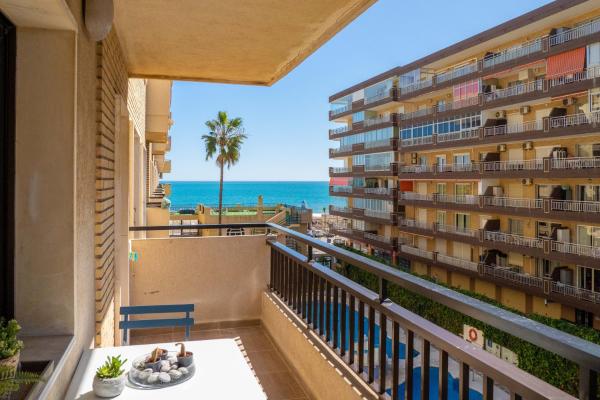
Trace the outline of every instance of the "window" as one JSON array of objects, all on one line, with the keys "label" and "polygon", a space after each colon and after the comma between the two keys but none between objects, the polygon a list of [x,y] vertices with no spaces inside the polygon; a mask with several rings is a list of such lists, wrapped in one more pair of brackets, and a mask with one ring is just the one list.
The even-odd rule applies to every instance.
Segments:
[{"label": "window", "polygon": [[596,157],[600,156],[600,144],[577,144],[576,147],[576,153],[577,157]]},{"label": "window", "polygon": [[600,247],[600,227],[583,225],[577,225],[577,243],[581,245],[587,246]]},{"label": "window", "polygon": [[456,154],[453,156],[454,164],[470,164],[471,160],[470,159],[470,154],[468,153],[464,153],[462,154]]},{"label": "window", "polygon": [[352,219],[352,228],[358,230],[364,231],[365,229],[365,222],[361,220]]},{"label": "window", "polygon": [[446,219],[447,215],[446,211],[438,210],[436,213],[436,218],[435,222],[439,225],[446,225]]},{"label": "window", "polygon": [[455,218],[455,224],[456,228],[461,229],[466,229],[470,228],[470,214],[456,213]]},{"label": "window", "polygon": [[448,194],[447,193],[447,185],[444,181],[444,183],[437,182],[435,188],[436,192],[435,193],[442,195]]},{"label": "window", "polygon": [[365,117],[365,115],[364,111],[359,111],[361,112],[354,113],[352,116],[352,123],[356,123],[364,121]]},{"label": "window", "polygon": [[473,80],[457,85],[453,85],[453,100],[455,101],[464,100],[473,97],[477,96],[480,92],[481,85],[479,79],[475,79],[477,80]]},{"label": "window", "polygon": [[576,200],[583,201],[600,201],[600,185],[576,185]]},{"label": "window", "polygon": [[600,292],[600,270],[583,266],[577,266],[577,286],[580,288],[585,289],[596,292]]},{"label": "window", "polygon": [[523,225],[524,225],[522,220],[518,220],[509,218],[508,222],[509,228],[509,233],[516,235],[518,235],[523,236],[524,232]]},{"label": "window", "polygon": [[378,153],[368,154],[364,155],[364,160],[365,170],[383,170],[388,169],[391,163],[393,162],[394,156],[392,152],[386,152],[382,153]]},{"label": "window", "polygon": [[600,88],[594,88],[589,91],[589,96],[590,112],[599,111],[600,109]]},{"label": "window", "polygon": [[472,193],[472,187],[470,183],[456,183],[455,186],[455,195],[458,196],[462,196],[471,195]]}]

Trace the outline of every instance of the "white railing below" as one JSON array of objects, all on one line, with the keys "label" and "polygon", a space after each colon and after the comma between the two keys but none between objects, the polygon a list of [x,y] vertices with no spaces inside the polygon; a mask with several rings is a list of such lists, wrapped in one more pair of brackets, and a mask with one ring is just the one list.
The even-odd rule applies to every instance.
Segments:
[{"label": "white railing below", "polygon": [[552,210],[559,211],[579,212],[600,213],[600,201],[587,201],[565,200],[557,200],[551,199],[550,202]]},{"label": "white railing below", "polygon": [[493,231],[484,231],[484,239],[490,241],[501,242],[514,245],[540,249],[543,248],[543,239],[536,238],[532,237],[527,237],[519,235],[501,232]]},{"label": "white railing below", "polygon": [[478,263],[469,260],[465,260],[445,255],[437,253],[437,261],[451,265],[468,270],[477,271]]},{"label": "white railing below", "polygon": [[600,19],[596,19],[584,24],[567,30],[556,34],[549,37],[549,42],[550,46],[554,46],[560,44],[576,39],[593,34],[600,31]]},{"label": "white railing below", "polygon": [[414,146],[433,143],[433,137],[434,136],[430,135],[428,136],[418,137],[407,139],[402,139],[401,144],[401,145],[406,147],[409,146]]},{"label": "white railing below", "polygon": [[502,63],[534,53],[542,50],[542,38],[538,38],[531,41],[523,43],[518,46],[510,48],[484,58],[483,63],[483,68],[489,68]]},{"label": "white railing below", "polygon": [[484,136],[490,136],[507,135],[517,133],[527,132],[532,131],[538,131],[543,130],[543,120],[528,121],[530,122],[516,123],[510,124],[491,127],[486,127],[484,130]]},{"label": "white railing below", "polygon": [[597,247],[572,243],[552,241],[551,246],[552,251],[590,257],[600,258],[600,247]]},{"label": "white railing below", "polygon": [[403,252],[417,256],[433,260],[433,252],[421,249],[407,245],[401,245],[400,248]]},{"label": "white railing below", "polygon": [[573,157],[571,158],[555,158],[551,159],[551,168],[554,169],[575,169],[573,170],[581,169],[596,168],[600,168],[600,157]]},{"label": "white railing below", "polygon": [[524,94],[536,91],[539,91],[543,90],[544,84],[544,79],[539,79],[534,81],[533,81],[516,85],[506,88],[497,90],[489,93],[485,93],[484,98],[486,102],[491,102],[496,100]]}]

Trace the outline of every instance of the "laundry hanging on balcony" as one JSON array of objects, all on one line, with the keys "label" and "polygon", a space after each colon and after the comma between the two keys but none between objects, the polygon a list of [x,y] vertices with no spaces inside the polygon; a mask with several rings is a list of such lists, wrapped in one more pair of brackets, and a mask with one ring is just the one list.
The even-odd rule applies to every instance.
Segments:
[{"label": "laundry hanging on balcony", "polygon": [[583,71],[585,66],[586,47],[582,47],[574,50],[569,51],[553,56],[548,57],[547,62],[547,69],[546,78],[552,78]]}]

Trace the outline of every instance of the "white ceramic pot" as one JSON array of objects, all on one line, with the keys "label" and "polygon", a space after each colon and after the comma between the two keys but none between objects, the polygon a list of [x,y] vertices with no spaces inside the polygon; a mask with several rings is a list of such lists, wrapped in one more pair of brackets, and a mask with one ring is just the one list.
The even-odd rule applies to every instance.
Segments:
[{"label": "white ceramic pot", "polygon": [[120,376],[121,377],[106,379],[101,379],[94,375],[93,386],[93,390],[95,395],[99,397],[106,398],[111,398],[115,397],[119,395],[123,392],[125,385],[127,377],[127,372]]}]

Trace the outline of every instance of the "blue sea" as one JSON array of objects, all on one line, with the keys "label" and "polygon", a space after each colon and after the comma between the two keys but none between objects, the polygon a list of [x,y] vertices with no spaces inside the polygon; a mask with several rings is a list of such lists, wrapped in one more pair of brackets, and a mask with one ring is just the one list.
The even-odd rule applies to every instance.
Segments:
[{"label": "blue sea", "polygon": [[[338,205],[343,205],[343,199],[329,196],[329,181],[257,181],[253,182],[243,181],[224,181],[223,205],[256,205],[258,195],[262,195],[264,204],[279,204],[300,205],[304,200],[308,208],[312,208],[314,212],[321,213],[329,204]],[[171,184],[172,192],[170,197],[172,208],[194,207],[200,203],[210,205],[218,205],[218,196],[219,182],[207,181],[163,181]]]}]

